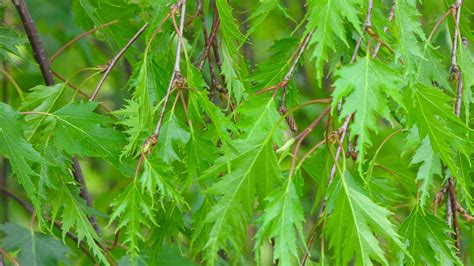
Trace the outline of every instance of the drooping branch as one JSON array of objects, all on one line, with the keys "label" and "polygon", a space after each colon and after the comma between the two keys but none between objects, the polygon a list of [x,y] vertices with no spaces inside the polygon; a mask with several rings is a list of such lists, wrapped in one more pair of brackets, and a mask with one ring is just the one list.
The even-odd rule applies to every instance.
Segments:
[{"label": "drooping branch", "polygon": [[107,68],[106,68],[102,77],[94,90],[94,91],[89,100],[90,101],[94,101],[103,84],[110,73],[112,69],[124,54],[138,38],[146,29],[149,25],[149,23],[145,23],[139,30],[128,42],[111,61],[107,64]]},{"label": "drooping branch", "polygon": [[62,52],[75,43],[81,39],[90,35],[96,32],[97,31],[118,23],[118,20],[114,20],[109,22],[92,29],[82,33],[75,37],[60,48],[50,59],[50,63],[53,63]]}]

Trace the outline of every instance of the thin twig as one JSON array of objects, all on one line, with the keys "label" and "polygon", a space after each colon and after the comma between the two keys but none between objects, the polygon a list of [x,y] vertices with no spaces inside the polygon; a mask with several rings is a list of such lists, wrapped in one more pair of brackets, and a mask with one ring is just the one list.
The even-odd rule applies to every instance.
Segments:
[{"label": "thin twig", "polygon": [[436,195],[433,204],[434,214],[436,217],[437,213],[437,208],[442,204],[444,196],[447,191],[448,187],[446,186],[444,186]]},{"label": "thin twig", "polygon": [[459,40],[459,28],[461,8],[462,4],[462,0],[457,0],[456,5],[455,3],[456,8],[454,12],[455,16],[454,32],[452,49],[451,62],[451,72],[453,75],[457,82],[457,96],[455,104],[455,114],[459,117],[460,115],[463,91],[462,74],[457,64],[457,52]]},{"label": "thin twig", "polygon": [[359,37],[357,41],[356,46],[353,52],[350,63],[356,62],[355,61],[363,39],[363,36],[368,29],[369,28],[371,28],[371,20],[373,5],[373,0],[368,0],[368,7],[366,16],[364,24],[361,31],[361,35]]},{"label": "thin twig", "polygon": [[[157,143],[166,110],[173,87],[183,87],[183,79],[181,74],[180,65],[181,58],[182,38],[184,27],[186,0],[182,0],[175,5],[176,8],[181,7],[180,23],[179,27],[176,54],[174,67],[163,103],[162,109],[155,129],[153,134],[145,141],[141,154],[139,161],[135,170],[135,178],[137,177],[142,164],[145,159],[146,161],[146,154],[151,153],[152,149]],[[174,12],[171,12],[171,16],[174,21]]]},{"label": "thin twig", "polygon": [[[2,68],[0,68],[0,72],[3,74],[4,78],[2,82],[6,84],[7,80],[8,79],[12,84],[17,92],[19,97],[22,102],[25,100],[22,89],[20,88],[18,84],[12,76],[4,69],[5,65],[4,63]],[[3,92],[4,96],[3,97],[3,101],[6,102],[7,102],[8,95],[7,94],[7,89],[5,85]]]},{"label": "thin twig", "polygon": [[255,93],[258,95],[261,94],[265,92],[272,91],[282,88],[286,87],[293,74],[300,59],[307,46],[308,45],[312,35],[313,35],[314,31],[310,31],[305,37],[293,54],[290,59],[291,62],[292,60],[292,64],[289,70],[283,79],[279,83],[263,89]]},{"label": "thin twig", "polygon": [[[459,28],[461,8],[463,1],[461,0],[457,0],[455,4],[455,11],[453,11],[455,16],[455,20],[453,41],[451,61],[451,72],[456,80],[457,82],[457,96],[454,113],[455,111],[456,116],[460,116],[463,89],[462,84],[462,75],[457,64],[457,53],[459,34]],[[457,205],[456,192],[454,182],[454,178],[451,176],[448,180],[448,189],[447,210],[448,218],[447,216],[448,225],[452,226],[450,224],[452,218],[452,225],[454,229],[455,245],[457,249],[457,255],[460,257],[461,244],[460,241],[459,229],[457,211]],[[450,219],[449,215],[453,215]]]},{"label": "thin twig", "polygon": [[453,179],[451,176],[448,181],[448,188],[449,196],[450,202],[449,200],[451,210],[452,210],[453,225],[455,236],[455,244],[457,251],[457,255],[460,256],[460,249],[461,251],[460,241],[459,226],[458,222],[457,209],[457,204],[456,193]]},{"label": "thin twig", "polygon": [[291,166],[289,173],[289,176],[292,177],[295,169],[297,155],[300,148],[300,146],[302,142],[305,138],[325,116],[329,113],[331,107],[327,107],[311,124],[300,133],[299,137],[297,137],[298,141],[296,145],[294,150],[293,155]]},{"label": "thin twig", "polygon": [[[67,80],[58,73],[53,70],[52,69],[53,74],[59,79],[63,82],[70,88],[82,96],[87,99],[91,98],[90,97],[88,94],[81,90],[74,84]],[[103,102],[99,102],[99,106],[103,108],[108,114],[113,115],[113,110],[106,106]]]},{"label": "thin twig", "polygon": [[351,114],[346,117],[342,126],[341,129],[342,132],[339,140],[339,144],[337,150],[336,149],[335,159],[334,163],[332,167],[328,181],[327,187],[329,187],[334,179],[337,167],[337,163],[342,149],[342,145],[345,135],[348,130],[349,124],[353,115],[354,114]]},{"label": "thin twig", "polygon": [[60,54],[66,49],[81,39],[90,35],[99,30],[107,27],[117,23],[118,21],[119,20],[114,20],[109,22],[99,26],[100,27],[94,28],[92,29],[82,33],[75,37],[58,50],[50,59],[50,63],[53,63]]},{"label": "thin twig", "polygon": [[432,29],[427,39],[428,43],[431,40],[436,30],[439,26],[446,18],[448,15],[452,14],[456,7],[454,6],[456,5],[452,5],[447,11],[448,12],[444,13],[442,17],[440,17]]},{"label": "thin twig", "polygon": [[119,52],[107,65],[107,67],[101,79],[95,89],[89,100],[90,101],[94,101],[100,89],[108,76],[112,69],[124,54],[138,38],[145,30],[149,25],[149,23],[145,23],[139,30],[128,42]]},{"label": "thin twig", "polygon": [[467,212],[458,202],[457,204],[457,210],[467,222],[472,223],[474,223],[474,217]]},{"label": "thin twig", "polygon": [[[391,6],[388,17],[388,21],[391,22],[393,19],[395,12],[395,1],[394,1]],[[372,57],[375,58],[377,57],[379,51],[382,44],[380,41],[378,41],[375,47],[373,52]],[[387,32],[389,27],[387,26],[386,25],[383,29],[384,34],[385,33]]]},{"label": "thin twig", "polygon": [[[332,168],[330,174],[326,187],[329,188],[333,181],[335,174],[339,157],[341,153],[344,139],[350,122],[353,114],[347,116],[342,125],[336,132],[341,132],[338,141],[338,147],[334,159],[334,163]],[[304,265],[309,255],[309,249],[310,249],[315,236],[316,230],[312,230],[312,232],[308,237],[307,245],[307,249],[304,253],[300,265]],[[320,220],[323,216],[326,207],[326,203],[327,199],[325,197],[321,203],[321,207],[318,213],[317,220]],[[329,142],[329,136],[327,133],[326,136],[325,142]]]},{"label": "thin twig", "polygon": [[12,263],[13,265],[18,266],[19,266],[19,264],[14,257],[11,256],[7,251],[0,247],[0,253]]},{"label": "thin twig", "polygon": [[[159,119],[153,134],[157,139],[160,133],[161,127],[169,100],[170,95],[172,89],[174,85],[180,85],[176,83],[182,83],[182,77],[180,68],[182,41],[184,25],[185,14],[186,0],[183,0],[181,6],[181,14],[179,30],[178,34],[178,38],[176,54],[174,68],[167,90],[162,108]],[[171,15],[174,16],[174,14]]]}]

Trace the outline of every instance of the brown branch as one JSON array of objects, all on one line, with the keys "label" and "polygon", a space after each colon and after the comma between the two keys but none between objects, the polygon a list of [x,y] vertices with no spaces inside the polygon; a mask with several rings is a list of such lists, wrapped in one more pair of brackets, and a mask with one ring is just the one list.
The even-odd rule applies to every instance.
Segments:
[{"label": "brown branch", "polygon": [[[353,114],[351,114],[346,117],[342,126],[336,131],[341,133],[338,140],[338,146],[334,160],[334,163],[332,168],[330,174],[326,188],[329,188],[333,181],[335,174],[339,157],[342,150],[343,141],[345,137],[346,132],[348,131],[348,127]],[[304,265],[309,255],[309,250],[313,242],[315,235],[316,231],[317,230],[313,229],[308,237],[307,246],[307,250],[304,252],[301,263],[300,265]],[[317,220],[320,220],[323,216],[325,209],[327,200],[326,195],[321,204],[321,207],[318,214]],[[326,136],[325,142],[329,142],[329,136],[327,133]]]},{"label": "brown branch", "polygon": [[[461,7],[463,2],[462,0],[457,0],[455,4],[454,3],[455,9],[452,14],[455,15],[455,20],[453,42],[451,61],[451,72],[456,80],[457,82],[457,97],[454,111],[456,116],[460,116],[463,89],[462,84],[462,75],[457,64],[457,51],[459,36],[459,27]],[[448,218],[447,216],[448,223],[451,227],[451,218],[452,220],[452,225],[454,229],[455,245],[457,249],[457,254],[460,258],[461,245],[460,240],[458,219],[457,212],[457,205],[456,192],[454,182],[454,178],[451,176],[448,180],[448,193],[447,210]],[[449,217],[450,214],[453,217]]]},{"label": "brown branch", "polygon": [[291,166],[289,173],[289,176],[292,177],[295,169],[297,155],[300,148],[300,146],[302,142],[305,138],[325,116],[329,113],[331,107],[327,107],[312,123],[299,134],[296,138],[298,141],[296,145],[294,150],[293,155]]},{"label": "brown branch", "polygon": [[474,223],[474,217],[467,212],[458,202],[457,204],[457,210],[467,222],[472,223]]},{"label": "brown branch", "polygon": [[439,26],[446,18],[448,15],[452,14],[456,7],[455,5],[451,5],[451,7],[446,11],[448,12],[444,13],[442,17],[440,17],[431,31],[428,37],[427,41],[429,42],[432,38],[436,30]]},{"label": "brown branch", "polygon": [[112,69],[124,54],[138,38],[145,30],[149,25],[149,23],[145,23],[139,30],[128,42],[119,52],[107,65],[107,67],[101,79],[95,89],[89,100],[90,101],[94,101],[100,89],[108,76]]},{"label": "brown branch", "polygon": [[455,236],[455,245],[457,249],[457,254],[460,258],[460,249],[461,251],[460,240],[459,227],[457,213],[457,204],[456,193],[454,184],[453,177],[450,177],[448,181],[448,185],[449,199],[450,207],[452,211],[453,225]]},{"label": "brown branch", "polygon": [[[393,19],[395,12],[395,1],[394,1],[391,6],[388,17],[388,20],[390,23]],[[380,49],[380,48],[382,44],[380,41],[378,41],[375,48],[374,49],[372,56],[374,58],[376,58]],[[383,29],[384,34],[385,33],[387,32],[389,27],[387,26],[386,25]]]},{"label": "brown branch", "polygon": [[[32,48],[35,59],[39,65],[46,85],[50,86],[55,84],[54,76],[53,75],[50,64],[44,49],[41,44],[41,42],[36,28],[34,24],[27,6],[25,0],[12,0],[19,14],[22,21],[30,43]],[[88,195],[87,188],[85,184],[80,181],[84,182],[84,177],[79,163],[76,157],[74,155],[72,159],[73,167],[73,174],[76,180],[81,185],[81,195]],[[100,231],[96,230],[99,228],[97,225],[96,219],[94,215],[90,215],[89,219],[99,235],[100,235]],[[86,202],[90,202],[90,199],[84,198]],[[87,205],[90,207],[92,205]]]},{"label": "brown branch", "polygon": [[39,65],[41,71],[46,85],[50,86],[55,84],[54,77],[51,71],[51,68],[45,51],[41,43],[38,32],[34,24],[30,13],[25,0],[12,0],[15,7],[16,8],[21,19],[26,33],[32,48],[33,54],[35,59]]},{"label": "brown branch", "polygon": [[350,63],[352,63],[356,60],[359,49],[363,39],[363,36],[368,29],[371,28],[371,20],[373,5],[373,0],[368,0],[368,7],[366,16],[365,21],[363,27],[361,31],[361,35],[359,37],[357,41],[356,46],[353,52]]},{"label": "brown branch", "polygon": [[437,214],[437,208],[442,204],[444,196],[447,191],[448,187],[446,186],[444,186],[436,195],[433,203],[434,213],[435,217]]},{"label": "brown branch", "polygon": [[351,114],[346,117],[342,126],[341,129],[342,132],[339,140],[339,144],[336,151],[334,164],[333,164],[328,181],[327,187],[329,187],[334,179],[337,167],[337,163],[340,156],[340,154],[342,150],[342,145],[345,135],[348,130],[349,124],[353,115],[354,114]]},{"label": "brown branch", "polygon": [[[0,192],[4,195],[5,195],[13,199],[25,209],[32,214],[36,213],[33,206],[16,194],[6,189],[2,188],[0,188]],[[66,234],[71,240],[77,243],[79,243],[79,246],[84,253],[90,258],[93,263],[95,263],[95,261],[94,257],[83,243],[79,241],[78,237],[74,234],[68,231]],[[60,230],[62,230],[62,223],[56,220],[55,219],[53,225]],[[48,216],[45,216],[46,220],[50,221],[48,222],[53,222],[52,218]]]},{"label": "brown branch", "polygon": [[[0,253],[6,258],[15,266],[19,266],[19,264],[14,257],[11,256],[7,251],[0,247]],[[3,261],[0,261],[0,263],[3,263]]]},{"label": "brown branch", "polygon": [[462,78],[462,74],[457,64],[457,52],[460,34],[459,29],[460,17],[462,2],[462,0],[457,0],[455,5],[456,9],[453,11],[455,16],[455,20],[454,31],[452,51],[451,58],[451,72],[457,82],[457,96],[455,104],[455,114],[459,117],[460,115],[462,99],[463,89]]},{"label": "brown branch", "polygon": [[[87,99],[91,98],[90,97],[88,94],[81,90],[74,84],[67,80],[58,73],[53,70],[52,69],[53,74],[59,79],[63,82],[70,88],[82,96]],[[103,108],[106,112],[112,115],[113,110],[106,106],[104,103],[100,102],[99,101],[99,106]]]},{"label": "brown branch", "polygon": [[82,33],[75,37],[58,50],[50,59],[50,63],[53,63],[60,54],[66,49],[75,43],[79,40],[90,35],[99,30],[107,27],[117,23],[118,21],[119,20],[114,20],[109,22],[99,26],[100,27],[94,28],[92,29]]}]

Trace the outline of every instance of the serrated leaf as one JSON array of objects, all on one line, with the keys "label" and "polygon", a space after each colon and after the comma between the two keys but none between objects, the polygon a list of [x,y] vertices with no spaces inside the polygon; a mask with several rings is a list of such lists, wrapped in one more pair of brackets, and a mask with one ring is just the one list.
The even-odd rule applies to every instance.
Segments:
[{"label": "serrated leaf", "polygon": [[306,29],[306,33],[316,30],[310,40],[310,45],[315,45],[314,49],[312,53],[312,58],[315,59],[316,77],[319,82],[323,75],[323,64],[329,60],[330,51],[336,51],[336,42],[342,42],[348,47],[348,42],[346,38],[346,29],[344,24],[348,22],[356,31],[360,31],[361,27],[361,23],[359,17],[361,1],[357,0],[326,0],[322,1],[318,0],[312,0],[309,5],[311,14],[308,19],[308,23]]},{"label": "serrated leaf", "polygon": [[166,164],[160,164],[155,161],[151,161],[151,159],[145,158],[143,163],[144,171],[139,179],[142,189],[147,191],[149,197],[153,199],[155,194],[158,194],[161,200],[165,198],[171,201],[178,203],[183,203],[184,200],[177,189],[177,185],[172,182],[173,177],[169,175],[170,171]]},{"label": "serrated leaf", "polygon": [[190,137],[190,133],[185,129],[185,125],[172,113],[162,125],[161,132],[158,138],[157,146],[158,152],[158,157],[162,159],[165,163],[169,163],[175,161],[180,161],[181,157],[179,154],[179,149],[184,147],[188,142]]},{"label": "serrated leaf", "polygon": [[33,170],[30,163],[45,163],[45,161],[42,157],[24,137],[24,132],[23,130],[25,126],[23,119],[18,112],[14,111],[10,106],[4,103],[0,103],[0,154],[8,158],[19,183],[20,183],[38,211],[40,210],[39,199],[37,192],[36,182],[33,182],[32,177],[38,176],[38,173]]},{"label": "serrated leaf", "polygon": [[70,262],[66,257],[70,252],[69,248],[52,236],[47,235],[35,232],[33,230],[24,228],[18,225],[8,223],[0,225],[0,230],[6,234],[6,237],[2,239],[2,247],[6,250],[12,252],[20,251],[16,256],[16,261],[21,265],[31,265],[38,266],[57,265],[60,261],[67,264]]},{"label": "serrated leaf", "polygon": [[345,99],[340,115],[341,119],[354,112],[354,117],[353,122],[350,127],[351,137],[358,136],[357,146],[356,147],[360,154],[358,162],[362,163],[366,151],[366,147],[372,144],[369,130],[378,133],[378,116],[391,121],[391,117],[388,99],[391,99],[403,106],[400,93],[399,87],[402,81],[395,69],[367,57],[358,61],[355,64],[346,66],[336,72],[337,79],[334,84],[336,88],[333,93],[332,110],[334,111],[338,104],[339,100]]},{"label": "serrated leaf", "polygon": [[275,263],[278,259],[278,265],[294,265],[299,262],[298,249],[298,245],[305,245],[303,230],[304,212],[293,182],[289,180],[286,184],[277,190],[273,191],[268,197],[266,206],[263,214],[260,219],[262,224],[255,236],[256,241],[255,245],[256,257],[256,262],[260,261],[260,249],[265,238],[274,239],[275,242],[274,247],[273,260]]},{"label": "serrated leaf", "polygon": [[129,173],[131,170],[119,160],[120,151],[124,141],[124,137],[122,133],[107,125],[113,121],[108,117],[94,112],[98,103],[92,102],[69,103],[53,113],[53,117],[57,120],[44,130],[53,133],[55,146],[70,155],[76,155],[80,157],[90,156],[103,158],[107,160],[115,167],[125,173]]},{"label": "serrated leaf", "polygon": [[[211,227],[208,240],[204,252],[206,261],[213,265],[217,260],[217,253],[220,248],[229,253],[228,245],[236,252],[241,252],[242,246],[245,242],[245,225],[247,224],[253,205],[255,196],[264,197],[269,193],[280,175],[279,166],[270,141],[271,136],[263,140],[245,141],[238,141],[234,144],[239,149],[231,155],[231,171],[227,174],[223,176],[221,180],[208,189],[208,193],[222,196],[220,200],[215,204],[207,215],[205,222],[210,224]],[[215,176],[226,170],[227,165],[226,158],[222,157],[216,161],[210,169],[204,173],[204,177],[208,177]]]},{"label": "serrated leaf", "polygon": [[139,254],[141,242],[145,240],[143,233],[143,227],[150,227],[150,222],[156,224],[154,216],[153,206],[151,197],[141,191],[139,183],[135,180],[114,200],[113,207],[113,211],[110,217],[109,225],[115,221],[119,222],[116,230],[124,230],[125,236],[123,243],[128,245],[127,254],[131,255],[129,260],[134,261]]},{"label": "serrated leaf", "polygon": [[467,124],[470,119],[470,106],[473,100],[472,89],[474,85],[474,62],[473,58],[466,47],[465,48],[462,43],[458,48],[458,60],[460,71],[462,75],[463,91],[462,100],[462,104],[464,107],[464,116]]},{"label": "serrated leaf", "polygon": [[431,189],[434,183],[433,179],[434,175],[442,175],[440,158],[438,154],[434,153],[431,147],[430,141],[429,137],[426,137],[416,152],[412,159],[411,164],[415,164],[422,163],[418,171],[416,180],[420,182],[420,187],[419,185],[420,193],[420,207],[422,208],[426,205],[426,200],[433,195]]},{"label": "serrated leaf", "polygon": [[21,54],[18,50],[18,46],[20,46],[25,45],[28,41],[27,39],[14,31],[5,27],[0,27],[0,48],[16,55],[20,57],[21,57]]},{"label": "serrated leaf", "polygon": [[462,264],[456,254],[453,239],[448,237],[447,233],[451,231],[445,222],[430,214],[424,213],[419,209],[415,209],[405,220],[401,226],[400,233],[408,243],[408,251],[413,257],[415,261],[405,260],[405,265],[417,265],[421,264],[428,265],[450,265],[454,264],[458,265],[462,265]]},{"label": "serrated leaf", "polygon": [[417,84],[413,89],[407,91],[405,99],[408,111],[407,121],[409,126],[417,125],[419,138],[423,139],[428,135],[433,151],[439,153],[442,160],[448,167],[451,171],[453,175],[458,176],[458,170],[454,159],[456,156],[454,149],[466,155],[468,154],[466,142],[467,130],[458,117],[455,116],[449,104],[451,100],[448,96],[438,89],[433,87],[421,84]]},{"label": "serrated leaf", "polygon": [[405,250],[398,234],[396,233],[394,224],[388,218],[393,214],[385,208],[373,202],[353,179],[347,171],[337,185],[336,189],[330,200],[334,202],[334,206],[327,220],[325,232],[329,239],[329,246],[334,252],[334,263],[340,265],[346,265],[355,259],[354,265],[372,265],[374,261],[384,265],[389,265],[381,246],[380,236],[389,241],[398,249]]},{"label": "serrated leaf", "polygon": [[86,204],[83,198],[80,197],[78,187],[74,185],[74,180],[70,173],[62,170],[54,176],[54,188],[48,195],[48,199],[56,203],[53,205],[52,212],[52,219],[55,220],[59,212],[62,224],[61,228],[63,240],[65,239],[67,232],[71,231],[74,228],[79,242],[85,240],[93,252],[94,255],[104,264],[108,265],[108,262],[101,247],[99,246],[100,238],[92,226],[88,218],[90,212],[90,208]]},{"label": "serrated leaf", "polygon": [[394,18],[393,30],[395,38],[397,41],[397,45],[395,48],[398,55],[403,57],[403,60],[410,63],[404,65],[409,71],[413,71],[413,70],[420,59],[424,57],[419,42],[425,40],[425,36],[419,21],[420,14],[416,7],[416,2],[412,0],[406,1],[395,1],[395,14],[398,14]]}]

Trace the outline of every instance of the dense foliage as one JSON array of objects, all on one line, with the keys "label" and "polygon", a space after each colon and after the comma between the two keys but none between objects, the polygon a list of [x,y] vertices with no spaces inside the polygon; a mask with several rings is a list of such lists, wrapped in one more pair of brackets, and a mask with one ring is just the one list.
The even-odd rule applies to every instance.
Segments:
[{"label": "dense foliage", "polygon": [[474,212],[473,145],[471,106],[474,75],[472,22],[474,7],[473,1],[357,0],[260,1],[194,0],[43,0],[39,1],[5,0],[1,9],[0,46],[2,101],[0,105],[1,204],[0,265],[236,265],[324,265],[453,265],[474,263],[472,217]]}]

